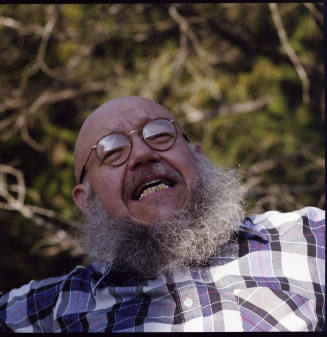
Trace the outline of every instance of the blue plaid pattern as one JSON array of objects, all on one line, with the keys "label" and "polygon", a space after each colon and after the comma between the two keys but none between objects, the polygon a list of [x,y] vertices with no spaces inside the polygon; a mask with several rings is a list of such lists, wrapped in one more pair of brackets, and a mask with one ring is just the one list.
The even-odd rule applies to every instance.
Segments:
[{"label": "blue plaid pattern", "polygon": [[324,331],[325,317],[325,212],[312,206],[297,211],[285,213],[272,211],[259,215],[249,215],[241,225],[237,238],[225,245],[219,255],[212,257],[207,266],[199,268],[186,267],[171,273],[163,274],[156,278],[138,282],[123,275],[118,275],[110,271],[110,266],[94,263],[87,267],[78,266],[67,275],[60,277],[31,282],[0,296],[0,332],[135,332],[238,331]]}]

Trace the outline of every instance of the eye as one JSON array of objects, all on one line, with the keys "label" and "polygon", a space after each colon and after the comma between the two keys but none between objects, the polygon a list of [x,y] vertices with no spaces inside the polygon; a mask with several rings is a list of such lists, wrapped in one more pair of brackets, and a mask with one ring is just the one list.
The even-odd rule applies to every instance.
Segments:
[{"label": "eye", "polygon": [[165,143],[171,141],[174,137],[175,136],[170,133],[164,132],[163,133],[159,133],[146,138],[146,140],[149,142],[158,144],[161,143]]},{"label": "eye", "polygon": [[108,157],[113,157],[115,155],[119,155],[119,154],[122,150],[122,148],[117,148],[119,149],[114,149],[110,151],[107,151],[105,155],[105,158],[104,159]]},{"label": "eye", "polygon": [[120,148],[116,148],[109,151],[106,151],[102,160],[105,163],[113,163],[117,160],[123,155],[126,150],[126,147],[118,147]]},{"label": "eye", "polygon": [[171,121],[164,119],[157,119],[150,122],[144,127],[143,132],[144,140],[153,148],[159,150],[165,150],[169,148],[174,142],[176,138],[176,130],[174,126]]},{"label": "eye", "polygon": [[97,149],[97,154],[102,163],[109,165],[118,165],[122,162],[128,157],[130,150],[130,144],[127,138],[122,134],[109,134],[102,139],[98,144]]}]

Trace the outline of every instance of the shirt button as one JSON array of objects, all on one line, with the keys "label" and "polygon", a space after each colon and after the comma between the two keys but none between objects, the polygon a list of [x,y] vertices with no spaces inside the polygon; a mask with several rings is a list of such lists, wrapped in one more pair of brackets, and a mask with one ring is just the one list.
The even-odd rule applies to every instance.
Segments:
[{"label": "shirt button", "polygon": [[193,300],[190,298],[186,298],[184,301],[184,305],[188,308],[192,307],[193,303]]}]

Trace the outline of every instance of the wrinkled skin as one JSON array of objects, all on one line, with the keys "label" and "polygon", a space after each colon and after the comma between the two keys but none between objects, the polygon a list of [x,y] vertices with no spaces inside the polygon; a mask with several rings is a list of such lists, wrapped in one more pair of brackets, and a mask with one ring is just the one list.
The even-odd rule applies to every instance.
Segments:
[{"label": "wrinkled skin", "polygon": [[[88,206],[85,190],[85,184],[87,180],[108,215],[113,219],[128,218],[148,227],[155,220],[167,218],[187,206],[191,197],[191,187],[197,185],[201,179],[191,148],[196,152],[202,153],[201,147],[196,144],[189,144],[182,136],[181,128],[178,128],[177,139],[173,147],[166,151],[156,151],[147,146],[137,134],[132,135],[133,149],[127,162],[118,167],[103,166],[93,150],[87,165],[86,175],[82,184],[76,185],[73,190],[73,198],[80,209],[85,212]],[[133,130],[140,130],[147,120],[160,117],[175,119],[173,115],[162,106],[152,101],[139,97],[132,96],[115,99],[104,104],[94,111],[83,124],[75,146],[75,174],[77,181],[83,165],[92,146],[103,136],[113,131],[122,132],[126,134]],[[173,187],[154,193],[139,200],[134,200],[130,195],[126,195],[126,186],[139,175],[143,173],[143,179],[152,180],[156,173],[151,169],[154,165],[166,172],[172,172],[180,177],[179,181]]]},{"label": "wrinkled skin", "polygon": [[86,184],[89,206],[84,216],[82,216],[78,225],[79,231],[78,239],[86,254],[86,263],[97,261],[111,264],[111,270],[121,273],[129,273],[118,282],[132,278],[152,278],[163,272],[168,272],[184,266],[205,266],[209,259],[220,253],[222,249],[230,256],[231,251],[226,243],[234,237],[244,216],[242,197],[242,187],[238,173],[232,170],[224,170],[215,167],[206,157],[194,152],[200,172],[202,180],[197,186],[193,186],[191,201],[187,209],[181,210],[169,218],[161,219],[152,222],[150,226],[143,226],[136,222],[125,219],[114,220],[108,217],[90,186]]}]

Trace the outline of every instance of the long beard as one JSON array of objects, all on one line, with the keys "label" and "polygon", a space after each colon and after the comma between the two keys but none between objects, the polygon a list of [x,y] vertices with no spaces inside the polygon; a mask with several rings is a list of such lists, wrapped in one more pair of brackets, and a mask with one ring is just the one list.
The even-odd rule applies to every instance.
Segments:
[{"label": "long beard", "polygon": [[110,262],[114,271],[132,273],[135,277],[146,278],[156,277],[159,273],[170,271],[182,266],[199,265],[204,265],[212,255],[219,254],[220,248],[230,240],[237,229],[244,216],[242,201],[241,185],[237,173],[232,170],[226,171],[216,168],[205,156],[194,153],[200,173],[202,181],[193,186],[191,192],[191,199],[187,208],[180,211],[167,219],[159,220],[146,227],[127,219],[114,220],[109,218],[96,196],[88,186],[89,209],[80,223],[79,241],[87,256],[88,263],[95,260],[103,262]]}]

